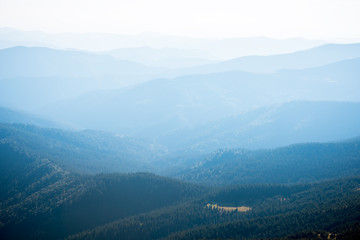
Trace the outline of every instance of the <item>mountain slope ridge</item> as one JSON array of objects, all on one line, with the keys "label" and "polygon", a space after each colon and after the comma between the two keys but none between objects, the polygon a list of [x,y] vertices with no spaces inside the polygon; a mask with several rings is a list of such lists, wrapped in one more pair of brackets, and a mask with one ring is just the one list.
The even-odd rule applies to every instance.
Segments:
[{"label": "mountain slope ridge", "polygon": [[217,185],[221,186],[234,184],[273,183],[306,183],[360,174],[360,137],[349,140],[330,143],[308,143],[298,144],[267,150],[222,149],[209,154],[193,165],[169,174],[170,175],[185,180],[204,184]]}]

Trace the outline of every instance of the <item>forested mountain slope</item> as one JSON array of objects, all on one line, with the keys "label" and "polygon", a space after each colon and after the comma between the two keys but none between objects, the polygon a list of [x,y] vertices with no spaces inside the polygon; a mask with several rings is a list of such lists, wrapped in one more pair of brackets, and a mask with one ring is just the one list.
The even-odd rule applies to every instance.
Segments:
[{"label": "forested mountain slope", "polygon": [[[330,236],[334,239],[345,239],[350,236],[359,236],[360,198],[359,188],[360,184],[358,177],[314,184],[302,185],[261,185],[239,186],[222,189],[199,200],[194,201],[113,222],[72,236],[67,239],[184,239],[258,239],[285,238],[292,235],[298,238],[302,236],[323,236],[319,239],[326,239]],[[207,207],[209,203],[227,207],[236,206],[247,206],[252,209],[246,212],[236,211],[223,211],[216,208]]]},{"label": "forested mountain slope", "polygon": [[[360,216],[360,179],[353,175],[359,175],[359,139],[333,143],[295,145],[277,149],[252,151],[236,150],[217,151],[186,172],[177,173],[179,177],[199,183],[209,183],[213,185],[219,185],[243,183],[268,183],[264,185],[237,185],[230,187],[212,187],[188,183],[147,173],[141,173],[82,175],[78,173],[82,166],[82,161],[100,171],[99,164],[107,166],[114,161],[109,155],[118,156],[123,150],[129,157],[132,149],[139,154],[137,150],[139,146],[106,133],[90,131],[75,132],[16,124],[2,124],[0,146],[0,235],[1,239],[137,239],[257,238],[282,238],[291,235],[302,236],[302,231],[315,231],[327,236],[353,236],[358,230],[357,220]],[[344,178],[326,182],[290,185],[273,185],[277,183],[310,182],[339,177]],[[120,161],[113,166],[123,166]],[[142,154],[146,155],[147,151],[145,147]]]},{"label": "forested mountain slope", "polygon": [[57,165],[54,161],[29,154],[21,149],[15,148],[2,139],[0,146],[1,161],[0,174],[0,182],[1,186],[0,195],[0,239],[62,239],[68,235],[119,219],[171,205],[199,196],[203,193],[206,188],[184,183],[179,181],[161,177],[146,173],[124,174],[79,175],[65,170]]},{"label": "forested mountain slope", "polygon": [[352,140],[342,142],[324,143],[313,143],[299,144],[273,149],[263,150],[225,149],[216,151],[202,159],[192,166],[170,174],[184,180],[215,185],[223,185],[251,183],[288,183],[311,182],[360,174],[360,137]]},{"label": "forested mountain slope", "polygon": [[10,147],[14,149],[19,149],[27,155],[50,159],[60,166],[67,170],[82,173],[121,172],[131,172],[151,169],[149,159],[153,158],[156,154],[160,154],[163,152],[162,148],[142,140],[128,137],[119,136],[109,133],[91,130],[75,131],[47,128],[42,128],[31,125],[13,124],[0,124],[0,131],[1,141],[5,143]]}]

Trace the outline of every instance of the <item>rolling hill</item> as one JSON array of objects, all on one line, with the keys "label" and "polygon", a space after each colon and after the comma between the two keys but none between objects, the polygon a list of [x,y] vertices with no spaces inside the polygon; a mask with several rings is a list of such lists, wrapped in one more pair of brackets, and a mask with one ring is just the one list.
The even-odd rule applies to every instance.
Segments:
[{"label": "rolling hill", "polygon": [[[95,239],[99,240],[106,239],[205,239],[285,239],[335,239],[354,239],[359,236],[360,230],[358,222],[359,210],[359,192],[355,190],[359,185],[359,178],[340,180],[309,185],[293,185],[289,186],[277,185],[267,185],[235,186],[231,188],[221,189],[201,199],[140,215],[115,221],[71,236],[66,239],[82,239],[86,240]],[[234,206],[251,206],[251,210],[245,213],[236,211],[224,212],[206,207],[209,202]]]},{"label": "rolling hill", "polygon": [[144,66],[140,64],[121,60],[108,56],[72,50],[59,50],[41,47],[14,47],[0,50],[0,103],[4,106],[28,110],[32,108],[42,106],[48,103],[76,96],[91,91],[102,89],[117,88],[133,84],[153,78],[162,72],[161,70]]},{"label": "rolling hill", "polygon": [[71,77],[82,77],[105,76],[115,76],[140,75],[156,73],[154,69],[133,62],[117,59],[113,57],[97,54],[73,50],[62,50],[40,47],[25,47],[20,46],[1,50],[0,51],[1,72],[0,77],[2,79],[8,78],[27,77],[31,78],[38,77],[64,76]]},{"label": "rolling hill", "polygon": [[32,156],[27,153],[12,147],[2,141],[0,145],[1,163],[1,173],[0,182],[2,187],[0,193],[0,235],[1,239],[62,239],[69,235],[119,219],[172,205],[200,195],[205,189],[192,185],[146,173],[126,174],[78,175],[63,169],[51,159],[45,159],[38,156]]},{"label": "rolling hill", "polygon": [[43,159],[50,159],[65,170],[80,173],[122,172],[123,173],[148,170],[152,169],[149,161],[159,154],[165,153],[162,147],[139,139],[116,135],[104,132],[91,130],[75,131],[47,128],[41,128],[33,125],[11,124],[0,124],[0,131],[1,141],[9,147],[22,152],[27,155]]},{"label": "rolling hill", "polygon": [[195,66],[209,64],[215,62],[211,56],[205,52],[197,50],[186,49],[170,48],[163,48],[141,47],[136,48],[126,48],[114,49],[110,51],[101,52],[101,54],[112,56],[118,59],[141,63],[142,64],[154,67],[163,68],[168,68],[175,69]]},{"label": "rolling hill", "polygon": [[214,185],[225,185],[257,183],[297,183],[312,182],[360,174],[360,138],[356,139],[342,142],[328,143],[313,143],[297,144],[279,148],[263,150],[225,149],[219,150],[207,155],[197,162],[192,165],[181,170],[177,169],[170,175],[181,179],[198,183]]},{"label": "rolling hill", "polygon": [[[14,47],[0,50],[0,105],[27,110],[31,110],[58,101],[76,97],[82,94],[101,89],[114,89],[161,77],[179,77],[185,75],[190,75],[195,78],[203,78],[203,76],[194,74],[206,74],[210,82],[215,78],[242,79],[242,84],[251,86],[254,80],[260,88],[267,87],[270,81],[274,87],[277,83],[283,93],[289,91],[288,86],[288,79],[298,78],[295,73],[301,76],[302,72],[283,73],[270,75],[258,75],[258,73],[272,72],[282,69],[291,68],[313,68],[360,56],[359,44],[330,44],[298,52],[280,55],[266,56],[250,56],[218,63],[211,65],[206,65],[197,69],[178,69],[174,71],[155,67],[150,67],[123,59],[135,60],[140,58],[144,61],[148,58],[154,59],[157,55],[161,55],[159,59],[160,65],[171,64],[170,58],[174,60],[174,64],[182,64],[183,60],[178,57],[179,53],[176,49],[150,50],[154,54],[147,53],[147,48],[140,48],[140,52],[128,53],[126,49],[104,53],[93,53],[74,50],[59,50],[42,47]],[[245,82],[243,73],[237,73],[232,71],[248,71],[257,73],[253,76],[247,74]],[[327,76],[328,81],[340,83],[337,79],[333,80],[331,76]],[[108,55],[121,56],[121,60]],[[321,80],[317,80],[314,84],[318,84]],[[141,57],[145,55],[152,55],[149,57]],[[350,73],[354,75],[354,68]],[[341,70],[338,74],[344,74]]]},{"label": "rolling hill", "polygon": [[191,74],[224,72],[227,71],[240,71],[260,73],[269,73],[284,69],[301,69],[318,67],[336,62],[360,57],[360,43],[355,43],[353,44],[327,44],[308,49],[285,54],[261,56],[256,55],[240,57],[217,63],[201,66],[186,70],[184,73]]},{"label": "rolling hill", "polygon": [[167,136],[158,139],[158,142],[167,143],[168,149],[175,149],[179,152],[189,151],[200,152],[205,152],[214,151],[221,148],[230,148],[239,147],[253,149],[278,147],[298,143],[335,141],[360,136],[360,127],[358,123],[360,116],[360,103],[354,102],[293,101],[281,104],[277,104],[261,108],[242,114],[229,117],[200,126],[173,132]]},{"label": "rolling hill", "polygon": [[[2,139],[0,146],[1,162],[0,189],[0,239],[165,239],[184,239],[203,238],[214,239],[243,238],[247,239],[260,238],[284,238],[288,236],[322,236],[324,240],[331,236],[336,236],[338,240],[344,237],[353,237],[359,235],[359,192],[360,182],[359,177],[350,177],[329,181],[309,184],[283,185],[270,184],[262,185],[238,185],[230,187],[216,188],[191,184],[146,173],[85,175],[79,175],[63,168],[50,158],[46,159],[13,147]],[[323,158],[343,150],[350,154],[349,147],[354,146],[355,142],[350,142],[350,146],[340,145],[332,149],[328,144],[307,147],[307,154]],[[224,211],[209,206],[215,205],[223,207],[247,207],[248,211]],[[349,154],[341,156],[344,164],[348,166]],[[295,174],[304,164],[292,170]],[[284,149],[287,153],[297,152],[291,149]],[[348,177],[355,172],[347,172]],[[304,146],[294,146],[300,149]]]},{"label": "rolling hill", "polygon": [[360,75],[360,57],[335,63],[317,68],[281,71],[271,74],[257,74],[238,72],[228,72],[203,75],[194,75],[181,77],[173,79],[156,79],[130,88],[110,91],[100,91],[88,94],[69,100],[50,105],[37,111],[42,114],[87,128],[101,129],[172,144],[171,138],[180,132],[189,132],[201,126],[249,112],[260,107],[297,100],[320,101],[359,102],[360,97],[357,91],[360,87],[358,79]]},{"label": "rolling hill", "polygon": [[0,122],[3,123],[19,123],[24,124],[35,125],[41,127],[55,128],[59,128],[66,127],[61,124],[54,121],[49,120],[41,116],[35,115],[28,112],[24,112],[11,109],[3,107],[0,107]]}]

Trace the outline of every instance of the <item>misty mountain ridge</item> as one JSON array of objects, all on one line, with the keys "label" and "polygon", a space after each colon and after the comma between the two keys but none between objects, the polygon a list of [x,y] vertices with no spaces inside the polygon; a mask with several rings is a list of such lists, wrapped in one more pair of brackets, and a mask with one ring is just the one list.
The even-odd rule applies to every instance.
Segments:
[{"label": "misty mountain ridge", "polygon": [[27,110],[42,106],[50,102],[55,102],[64,99],[74,97],[87,92],[102,89],[112,89],[126,86],[150,79],[161,74],[163,70],[147,67],[138,63],[119,60],[114,57],[76,51],[68,51],[45,48],[14,47],[14,48],[0,50],[0,84],[1,88],[0,103],[5,106]]},{"label": "misty mountain ridge", "polygon": [[37,111],[66,122],[70,122],[86,128],[98,128],[155,140],[179,131],[195,128],[199,126],[244,113],[255,109],[264,106],[297,100],[318,101],[333,101],[356,102],[360,101],[358,91],[360,87],[358,79],[360,73],[357,67],[360,63],[360,57],[335,63],[322,67],[298,70],[290,70],[282,71],[272,74],[257,74],[238,72],[227,72],[202,75],[185,76],[173,79],[156,79],[124,90],[95,92],[70,100],[51,105]]},{"label": "misty mountain ridge", "polygon": [[273,39],[262,37],[215,39],[211,40],[207,39],[193,38],[177,36],[170,36],[154,33],[146,33],[135,35],[121,35],[102,33],[73,33],[49,34],[38,31],[24,31],[8,28],[0,28],[0,40],[4,41],[3,48],[21,45],[30,46],[42,46],[61,49],[76,49],[90,51],[107,51],[122,48],[137,48],[147,46],[154,48],[175,48],[188,50],[197,49],[211,55],[219,60],[229,59],[241,56],[252,55],[266,55],[292,52],[318,46],[326,43],[326,41],[316,40],[308,40],[299,38],[287,39]]},{"label": "misty mountain ridge", "polygon": [[327,44],[308,49],[290,53],[278,55],[260,56],[247,56],[228,60],[213,64],[193,68],[186,71],[187,74],[194,73],[210,73],[230,71],[242,71],[260,73],[269,73],[284,69],[301,69],[318,67],[344,60],[360,57],[360,43],[355,43],[353,44]]},{"label": "misty mountain ridge", "polygon": [[360,135],[360,128],[358,122],[360,115],[360,103],[346,102],[323,102],[295,101],[286,103],[263,107],[243,114],[229,117],[200,126],[186,129],[185,128],[160,137],[156,140],[160,143],[166,144],[171,149],[175,149],[180,152],[183,151],[206,152],[213,151],[220,148],[225,148],[240,147],[253,149],[278,147],[296,143],[313,142],[324,142],[342,140]]},{"label": "misty mountain ridge", "polygon": [[124,75],[151,74],[154,69],[146,67],[140,64],[122,60],[119,60],[110,56],[99,55],[83,52],[71,50],[58,50],[41,47],[23,47],[22,46],[0,50],[1,72],[1,78],[32,77],[68,76],[69,77],[82,77],[101,76],[103,77],[115,75]]},{"label": "misty mountain ridge", "polygon": [[145,140],[112,134],[106,132],[91,130],[75,131],[53,128],[44,128],[32,125],[0,123],[1,142],[15,151],[23,152],[27,155],[35,158],[48,159],[58,165],[65,170],[83,174],[107,172],[121,172],[152,171],[151,160],[155,157],[166,153],[166,149],[161,146]]},{"label": "misty mountain ridge", "polygon": [[[11,129],[12,135],[17,137],[10,141],[16,141],[19,149],[26,146],[32,150],[37,148],[49,151],[56,145],[70,154],[68,158],[78,160],[86,156],[85,152],[92,153],[92,157],[100,156],[101,161],[94,159],[89,162],[79,162],[77,167],[90,172],[97,168],[107,172],[117,169],[122,172],[127,169],[133,171],[149,169],[155,170],[160,165],[162,170],[168,164],[175,166],[186,166],[190,163],[213,151],[223,148],[234,148],[239,147],[248,149],[269,148],[284,146],[297,143],[314,142],[329,142],[359,136],[360,132],[358,122],[360,110],[360,103],[330,102],[316,102],[297,101],[264,107],[250,112],[227,118],[197,127],[171,132],[167,135],[159,136],[154,142],[130,137],[117,137],[112,134],[93,131],[70,132],[62,130],[43,130],[39,127],[8,125],[3,125],[4,129]],[[5,109],[0,120],[4,122],[14,122],[24,114]],[[24,123],[48,127],[41,124],[45,121],[27,113],[26,117],[30,121]],[[61,160],[63,152],[57,150],[46,157],[57,156],[57,159]],[[185,162],[176,164],[182,157]],[[152,162],[156,164],[151,167],[146,165]],[[118,149],[112,153],[111,146]],[[70,147],[73,141],[78,145]],[[72,166],[68,159],[66,165]],[[106,151],[100,153],[100,148]],[[186,161],[186,155],[191,156]],[[8,117],[10,111],[12,119]],[[118,162],[114,166],[112,161]],[[103,165],[107,160],[108,164]]]},{"label": "misty mountain ridge", "polygon": [[0,122],[3,123],[7,123],[11,124],[16,123],[34,125],[41,127],[52,128],[68,128],[71,126],[63,124],[62,124],[55,121],[52,121],[42,116],[35,115],[32,113],[15,110],[3,107],[0,106]]},{"label": "misty mountain ridge", "polygon": [[157,49],[147,46],[136,48],[127,48],[115,49],[108,52],[99,52],[104,55],[109,55],[119,59],[141,63],[148,66],[164,68],[180,68],[191,67],[199,65],[203,65],[211,63],[215,61],[212,56],[203,52],[198,50],[188,49],[164,48]]},{"label": "misty mountain ridge", "polygon": [[[141,64],[117,59],[109,56],[70,50],[58,50],[43,48],[14,47],[9,49],[0,50],[1,72],[0,76],[2,80],[0,82],[1,90],[0,105],[26,110],[32,110],[51,103],[75,97],[88,92],[100,89],[114,89],[135,84],[159,77],[170,78],[182,76],[192,70],[186,68],[173,71],[166,69],[149,67]],[[262,57],[255,57],[257,63],[263,61],[265,66],[274,66],[273,70],[289,67],[291,62],[297,63],[302,62],[305,66],[312,67],[334,61],[347,59],[358,55],[359,44],[349,44],[347,45],[328,45],[306,51],[286,55]],[[255,66],[253,62],[247,63],[246,56],[241,63],[236,60],[226,69],[254,71],[251,66]],[[219,71],[216,66],[209,65],[203,67],[206,74]],[[276,82],[278,77],[273,75],[264,77],[261,78],[275,78],[273,84],[289,85],[289,81],[281,82]],[[357,69],[355,61],[348,69],[350,75]],[[280,72],[279,78],[293,78],[298,76],[290,76]],[[317,98],[325,100],[343,100],[340,98]],[[219,66],[229,66],[228,62],[221,62]],[[259,83],[259,87],[265,86],[269,81]],[[288,102],[295,97],[283,99]],[[337,81],[328,76],[328,81]],[[221,78],[223,73],[219,73],[216,77]],[[225,73],[225,78],[229,78],[229,73]],[[257,71],[261,72],[262,68],[258,66]],[[319,82],[318,78],[310,81]],[[235,76],[241,80],[245,77]],[[302,99],[301,95],[294,99]],[[303,73],[292,72],[297,75]],[[257,78],[256,74],[250,78]],[[339,74],[344,74],[342,69]],[[355,97],[350,101],[356,101]],[[269,100],[266,104],[272,104]],[[254,106],[260,106],[256,102]],[[334,72],[331,68],[327,70]]]},{"label": "misty mountain ridge", "polygon": [[[178,157],[161,146],[139,139],[116,136],[108,133],[96,131],[69,131],[57,129],[35,127],[31,125],[9,124],[0,124],[2,154],[14,153],[23,155],[36,161],[43,160],[49,161],[67,172],[96,174],[101,173],[150,171],[192,182],[214,185],[225,185],[251,183],[293,183],[310,182],[354,175],[358,175],[360,170],[359,148],[360,130],[357,137],[339,141],[325,142],[317,142],[309,140],[302,144],[282,145],[282,147],[254,150],[246,150],[245,145],[239,145],[243,148],[233,147],[229,144],[225,144],[226,148],[221,149],[220,144],[215,152],[210,149],[200,155],[195,155],[184,162],[179,161],[186,154],[185,150]],[[299,142],[290,132],[287,136],[293,140]],[[280,135],[270,136],[269,139],[284,138]],[[354,127],[345,123],[349,129]],[[6,161],[6,155],[2,155]],[[269,130],[274,128],[269,126]]]}]

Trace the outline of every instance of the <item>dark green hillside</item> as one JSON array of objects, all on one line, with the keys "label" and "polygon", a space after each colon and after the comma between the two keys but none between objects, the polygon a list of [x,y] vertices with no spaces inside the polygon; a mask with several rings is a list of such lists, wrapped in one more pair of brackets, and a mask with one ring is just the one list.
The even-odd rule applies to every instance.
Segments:
[{"label": "dark green hillside", "polygon": [[333,240],[336,236],[340,236],[336,239],[344,239],[348,235],[354,235],[359,234],[360,207],[359,178],[355,178],[342,181],[327,182],[313,185],[307,189],[289,194],[279,195],[275,198],[267,199],[259,205],[259,207],[253,210],[253,215],[243,220],[236,220],[232,222],[202,226],[168,236],[167,239],[256,239],[281,238],[298,239],[302,237],[305,239],[313,239],[309,233],[314,232],[323,233],[322,239],[328,239],[331,235]]},{"label": "dark green hillside", "polygon": [[4,141],[0,144],[1,168],[0,181],[1,185],[0,206],[0,239],[61,239],[71,234],[101,225],[115,220],[175,204],[200,195],[204,192],[204,188],[145,173],[129,174],[116,174],[88,175],[80,176],[66,171],[50,160],[32,156],[20,149],[16,149],[8,143]]},{"label": "dark green hillside", "polygon": [[[98,138],[103,134],[85,131],[78,133],[52,129],[43,129],[32,126],[3,124],[1,129],[0,154],[0,239],[163,239],[182,239],[285,238],[289,236],[307,236],[316,233],[325,236],[353,236],[357,234],[360,215],[360,177],[349,177],[338,180],[308,184],[286,185],[265,184],[257,185],[237,185],[229,187],[215,188],[195,185],[146,173],[80,175],[71,171],[71,152],[65,152],[61,156],[60,151],[74,151],[78,148],[85,160],[93,161],[91,153],[116,153],[107,138]],[[200,165],[204,170],[218,167],[219,156],[226,157],[222,166],[232,165],[234,169],[247,164],[235,164],[233,157],[242,156],[236,159],[258,160],[260,172],[249,171],[251,177],[276,182],[282,174],[277,175],[275,169],[289,173],[284,178],[299,179],[300,175],[313,181],[325,178],[354,175],[358,169],[359,139],[344,142],[323,144],[301,144],[273,150],[249,151],[218,151]],[[208,170],[208,179],[213,177],[213,181],[220,181],[219,175],[214,175]],[[311,167],[315,167],[319,173],[311,172]],[[68,161],[69,165],[59,164]]]},{"label": "dark green hillside", "polygon": [[172,175],[184,180],[215,185],[224,185],[246,183],[293,183],[310,182],[336,178],[360,174],[360,138],[348,141],[332,143],[313,143],[292,145],[271,150],[264,150],[250,151],[238,149],[229,149],[216,151],[205,158],[194,166],[176,173]]},{"label": "dark green hillside", "polygon": [[[113,222],[72,236],[68,239],[210,239],[281,238],[307,231],[316,231],[337,234],[346,234],[350,235],[356,233],[356,228],[349,230],[356,225],[360,217],[360,178],[352,178],[314,184],[285,186],[281,185],[265,185],[239,186],[223,189],[208,195],[200,200],[190,202]],[[252,209],[247,212],[224,212],[206,207],[206,203],[215,203],[225,206],[248,206]]]}]

